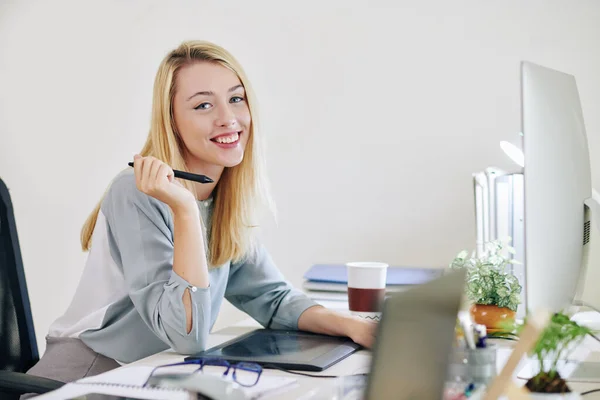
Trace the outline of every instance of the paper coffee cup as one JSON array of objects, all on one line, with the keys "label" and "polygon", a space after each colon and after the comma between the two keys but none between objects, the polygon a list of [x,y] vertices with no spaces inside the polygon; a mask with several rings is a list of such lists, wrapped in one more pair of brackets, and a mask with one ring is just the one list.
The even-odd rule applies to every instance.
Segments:
[{"label": "paper coffee cup", "polygon": [[348,277],[348,295],[349,309],[352,314],[368,320],[379,321],[381,317],[381,309],[385,297],[387,270],[388,264],[380,262],[349,262],[346,264]]}]

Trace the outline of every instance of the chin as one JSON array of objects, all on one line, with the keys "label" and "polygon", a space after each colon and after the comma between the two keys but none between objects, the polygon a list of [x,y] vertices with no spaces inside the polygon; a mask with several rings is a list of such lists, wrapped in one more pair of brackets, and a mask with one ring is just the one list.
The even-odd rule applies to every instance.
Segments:
[{"label": "chin", "polygon": [[238,166],[241,162],[241,159],[240,162],[230,163],[225,163],[221,164],[222,166],[226,168],[230,168]]},{"label": "chin", "polygon": [[243,160],[243,154],[242,156],[233,158],[234,157],[219,160],[219,164],[224,167],[229,168],[234,167],[240,164]]}]

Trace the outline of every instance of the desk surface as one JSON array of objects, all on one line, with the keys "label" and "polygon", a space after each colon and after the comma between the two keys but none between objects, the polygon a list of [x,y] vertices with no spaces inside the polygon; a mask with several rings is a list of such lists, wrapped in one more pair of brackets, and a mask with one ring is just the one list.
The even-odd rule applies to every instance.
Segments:
[{"label": "desk surface", "polygon": [[[334,383],[334,379],[324,379],[294,375],[275,370],[268,370],[262,373],[297,378],[297,385],[285,391],[285,399],[295,399],[310,398],[310,394],[319,390],[323,390]],[[337,375],[341,376],[368,372],[371,358],[371,351],[361,350],[331,367],[325,371],[312,373],[318,375]],[[217,331],[209,336],[208,347],[213,347],[233,338],[241,335],[253,329],[261,328],[258,323],[249,318],[231,326]],[[128,365],[138,365],[155,366],[175,362],[182,361],[184,357],[172,351],[165,351]],[[582,344],[583,351],[579,352],[582,358],[592,361],[600,361],[600,344],[591,339]],[[500,348],[498,354],[498,368],[501,369],[510,354],[510,349],[514,342],[501,340],[497,342]],[[600,389],[600,382],[594,383],[568,382],[573,391],[582,392],[593,389]],[[585,395],[585,399],[600,399],[600,392]],[[515,373],[515,378],[520,384],[524,384],[524,380],[517,379]],[[281,392],[277,396],[282,397]]]},{"label": "desk surface", "polygon": [[[304,397],[308,398],[311,392],[321,389],[333,384],[334,379],[306,377],[287,373],[282,371],[268,369],[262,374],[276,375],[297,378],[297,384],[285,391],[285,399],[300,399]],[[371,358],[370,351],[364,350],[360,350],[349,357],[341,361],[322,372],[307,372],[313,375],[334,375],[339,376],[356,374],[368,372]],[[250,331],[261,327],[257,322],[249,318],[238,323],[220,330],[211,334],[208,339],[207,347],[209,348],[220,344]],[[156,366],[181,361],[183,361],[184,356],[168,350],[127,365],[132,366],[137,365]],[[263,398],[281,398],[282,394],[271,396]]]}]

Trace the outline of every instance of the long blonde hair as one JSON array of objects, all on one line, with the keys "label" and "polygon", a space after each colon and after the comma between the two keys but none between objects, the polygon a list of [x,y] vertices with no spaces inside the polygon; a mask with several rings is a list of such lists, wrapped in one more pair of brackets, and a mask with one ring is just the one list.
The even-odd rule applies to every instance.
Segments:
[{"label": "long blonde hair", "polygon": [[[254,92],[241,66],[231,54],[220,46],[204,41],[186,41],[166,55],[159,67],[155,78],[150,130],[144,146],[140,153],[143,156],[153,156],[168,164],[174,169],[188,171],[184,158],[184,144],[177,134],[172,108],[177,74],[180,68],[195,62],[214,62],[226,67],[236,73],[245,89],[247,102],[252,120],[243,160],[239,165],[224,170],[213,193],[214,203],[211,228],[209,235],[208,258],[209,265],[217,267],[230,260],[238,261],[255,253],[256,247],[254,231],[258,217],[257,213],[261,205],[265,205],[273,211],[271,199],[268,192],[262,145],[258,131],[258,119],[257,104]],[[101,200],[86,221],[81,232],[81,243],[83,251],[88,251],[91,246],[91,239],[101,205]],[[186,181],[180,182],[194,193],[193,183]]]}]

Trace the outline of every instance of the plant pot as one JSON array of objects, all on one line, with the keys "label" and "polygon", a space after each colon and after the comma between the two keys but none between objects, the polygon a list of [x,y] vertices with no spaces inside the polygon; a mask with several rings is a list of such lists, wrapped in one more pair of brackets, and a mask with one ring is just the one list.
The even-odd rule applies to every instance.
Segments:
[{"label": "plant pot", "polygon": [[477,324],[481,324],[486,326],[488,332],[503,331],[503,323],[505,323],[515,319],[516,312],[508,308],[492,305],[488,305],[474,304],[470,310],[473,319]]},{"label": "plant pot", "polygon": [[562,394],[550,393],[536,393],[528,392],[530,399],[535,400],[582,400],[581,394],[574,392],[566,393]]},{"label": "plant pot", "polygon": [[559,393],[571,390],[568,384],[561,376],[558,372],[551,378],[546,371],[543,373],[539,373],[526,381],[525,388],[532,399],[547,400],[577,400],[581,399],[581,395],[576,392]]}]

